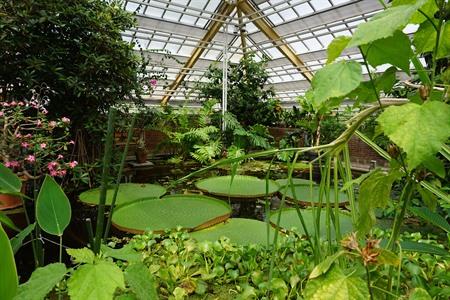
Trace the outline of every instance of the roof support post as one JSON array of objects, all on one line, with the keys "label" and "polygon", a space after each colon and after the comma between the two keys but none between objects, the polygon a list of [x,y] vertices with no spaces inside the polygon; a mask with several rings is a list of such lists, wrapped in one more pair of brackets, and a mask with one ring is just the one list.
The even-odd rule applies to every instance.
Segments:
[{"label": "roof support post", "polygon": [[277,49],[295,66],[310,83],[314,75],[313,74],[301,59],[295,54],[294,50],[283,41],[280,36],[272,27],[266,20],[262,14],[258,12],[249,4],[247,0],[238,0],[237,6],[238,10],[242,11],[247,17],[251,21],[255,24],[255,26],[269,38]]},{"label": "roof support post", "polygon": [[234,9],[236,5],[226,1],[221,1],[221,3],[214,18],[208,26],[206,34],[204,36],[199,42],[189,58],[186,62],[181,70],[173,82],[169,86],[166,90],[166,93],[162,99],[162,105],[166,105],[169,100],[186,76],[187,72],[193,67],[200,57],[205,50],[207,45],[214,37],[220,29],[223,23],[228,17]]}]

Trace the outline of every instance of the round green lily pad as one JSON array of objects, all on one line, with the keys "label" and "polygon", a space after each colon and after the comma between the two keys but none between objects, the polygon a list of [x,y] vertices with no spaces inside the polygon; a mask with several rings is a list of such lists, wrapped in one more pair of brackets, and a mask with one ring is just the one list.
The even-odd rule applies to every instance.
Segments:
[{"label": "round green lily pad", "polygon": [[[317,184],[313,181],[307,179],[297,178],[292,178],[292,181],[293,185],[305,185],[309,186],[311,183],[311,181],[313,185],[316,185]],[[280,179],[276,180],[276,182],[280,187],[288,185],[289,182],[288,182],[287,178],[283,179]]]},{"label": "round green lily pad", "polygon": [[[266,195],[266,180],[251,176],[239,175],[235,175],[231,184],[231,176],[224,176],[212,177],[200,180],[195,183],[197,188],[210,194],[220,196],[227,196],[239,198],[252,198],[261,197]],[[268,184],[268,195],[272,194],[278,191],[279,188],[275,181],[269,179]]]},{"label": "round green lily pad", "polygon": [[[286,230],[290,230],[295,227],[298,233],[305,234],[302,224],[301,224],[299,216],[295,208],[288,208],[281,211],[281,217],[279,226]],[[314,235],[315,231],[313,213],[313,209],[299,209],[304,219],[308,232],[310,236]],[[340,230],[342,236],[352,231],[352,222],[351,218],[348,214],[341,212],[339,215]],[[326,223],[326,212],[324,208],[322,208],[320,218],[320,237],[326,238],[327,234]],[[270,217],[270,222],[275,226],[276,226],[279,210],[273,212]],[[334,238],[335,236],[334,226],[331,222],[331,237]],[[317,214],[317,210],[314,210],[314,213]]]},{"label": "round green lily pad", "polygon": [[[281,187],[279,191],[282,195],[286,193],[286,198],[299,201],[302,205],[316,205],[319,201],[320,189],[319,185],[312,185],[312,198],[311,195],[311,189],[310,185],[299,184],[301,185],[294,185],[293,187],[287,186]],[[342,192],[338,192],[339,200],[339,204],[343,205],[348,203],[348,197],[346,193]],[[333,187],[330,190],[330,202],[334,204],[335,198],[335,193]],[[324,206],[326,202],[325,194],[324,193],[322,202]],[[295,193],[295,198],[293,193],[292,188],[294,189]]]},{"label": "round green lily pad", "polygon": [[[191,233],[192,237],[199,241],[214,241],[218,240],[222,237],[227,237],[234,243],[243,245],[256,244],[267,245],[267,224],[264,222],[252,219],[238,218],[229,218],[226,222],[218,224],[212,227]],[[270,241],[272,244],[275,230],[272,226],[269,227],[270,237]]]},{"label": "round green lily pad", "polygon": [[173,229],[180,227],[189,230],[195,230],[205,228],[226,220],[231,215],[231,208],[228,204],[221,200],[201,195],[172,195],[157,199],[143,199],[118,207],[113,214],[112,221],[113,225],[121,230],[133,233],[142,233],[146,231],[162,232],[167,229]]},{"label": "round green lily pad", "polygon": [[[158,198],[162,196],[166,193],[166,189],[160,185],[154,184],[125,183],[120,185],[118,193],[116,200],[116,205],[132,202],[139,199],[148,198]],[[85,203],[90,204],[98,205],[99,202],[100,188],[95,188],[81,193],[79,197],[80,201]],[[111,205],[112,200],[114,192],[115,187],[111,187],[107,190],[106,205]]]}]

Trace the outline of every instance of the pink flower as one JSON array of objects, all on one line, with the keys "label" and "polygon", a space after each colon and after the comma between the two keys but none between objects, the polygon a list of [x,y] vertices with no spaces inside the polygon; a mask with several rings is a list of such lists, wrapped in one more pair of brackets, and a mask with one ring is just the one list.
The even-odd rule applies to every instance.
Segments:
[{"label": "pink flower", "polygon": [[20,165],[21,164],[17,161],[7,161],[9,162],[5,162],[5,166],[9,168],[19,167]]},{"label": "pink flower", "polygon": [[36,160],[35,156],[33,155],[29,155],[24,159],[27,161],[31,163],[35,162]]},{"label": "pink flower", "polygon": [[26,138],[31,138],[32,136],[32,134],[27,134],[23,137]]},{"label": "pink flower", "polygon": [[64,170],[57,171],[58,176],[62,177],[65,176],[67,171],[63,169]]},{"label": "pink flower", "polygon": [[9,103],[5,102],[2,102],[2,106],[5,107],[9,107]]},{"label": "pink flower", "polygon": [[50,128],[53,128],[57,126],[57,125],[56,121],[50,121],[48,124]]},{"label": "pink flower", "polygon": [[41,149],[45,149],[47,146],[47,144],[45,143],[41,143],[40,146]]},{"label": "pink flower", "polygon": [[26,104],[22,101],[21,101],[19,102],[18,103],[19,106],[23,106]]},{"label": "pink flower", "polygon": [[62,159],[65,157],[63,155],[59,154],[57,157],[57,159]]},{"label": "pink flower", "polygon": [[39,118],[36,123],[37,126],[40,127],[42,126],[42,122]]},{"label": "pink flower", "polygon": [[70,119],[66,117],[64,117],[60,120],[64,123],[69,124],[70,123]]},{"label": "pink flower", "polygon": [[57,162],[53,161],[51,163],[50,161],[47,165],[48,170],[52,171],[53,170],[56,168],[57,168],[58,164]]},{"label": "pink flower", "polygon": [[46,115],[47,113],[48,115],[48,110],[44,108],[42,108],[41,112]]},{"label": "pink flower", "polygon": [[149,83],[150,83],[151,86],[155,87],[157,84],[157,80],[155,79],[150,79]]},{"label": "pink flower", "polygon": [[14,136],[17,138],[22,138],[22,135],[19,133],[18,133]]},{"label": "pink flower", "polygon": [[55,170],[51,170],[50,172],[50,176],[54,177],[58,175],[58,172]]},{"label": "pink flower", "polygon": [[73,144],[72,145],[76,143],[72,140],[71,141],[70,139],[69,144]]},{"label": "pink flower", "polygon": [[2,111],[0,111],[0,117],[4,116],[4,112]]},{"label": "pink flower", "polygon": [[10,103],[10,106],[16,106],[17,104],[17,102],[13,101]]},{"label": "pink flower", "polygon": [[26,149],[29,148],[30,144],[26,142],[22,142],[21,145],[22,147]]},{"label": "pink flower", "polygon": [[74,168],[78,165],[78,162],[77,161],[73,161],[68,163],[69,167],[73,169]]}]

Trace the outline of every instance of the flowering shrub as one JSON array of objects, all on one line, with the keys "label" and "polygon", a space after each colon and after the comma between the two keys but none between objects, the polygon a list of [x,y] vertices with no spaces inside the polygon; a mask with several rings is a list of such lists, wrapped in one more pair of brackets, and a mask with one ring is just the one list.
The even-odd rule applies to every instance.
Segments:
[{"label": "flowering shrub", "polygon": [[0,133],[1,137],[0,146],[0,161],[19,175],[31,178],[39,177],[43,174],[48,174],[54,177],[61,177],[65,176],[68,170],[76,167],[78,163],[75,161],[68,161],[66,157],[70,146],[75,142],[69,139],[69,131],[70,119],[66,117],[56,120],[49,120],[47,117],[48,110],[44,107],[48,100],[44,98],[41,98],[39,94],[35,93],[31,100],[17,101],[10,101],[0,102]]}]

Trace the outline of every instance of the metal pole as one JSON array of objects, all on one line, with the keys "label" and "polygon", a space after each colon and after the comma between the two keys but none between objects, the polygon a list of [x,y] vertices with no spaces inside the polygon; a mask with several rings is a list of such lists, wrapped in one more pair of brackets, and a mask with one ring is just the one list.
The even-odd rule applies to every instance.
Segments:
[{"label": "metal pole", "polygon": [[225,38],[223,52],[223,71],[222,86],[223,84],[222,91],[222,131],[226,131],[226,127],[225,114],[227,110],[227,103],[228,73],[228,21],[228,16],[225,20],[224,25],[224,30]]}]

